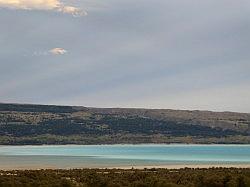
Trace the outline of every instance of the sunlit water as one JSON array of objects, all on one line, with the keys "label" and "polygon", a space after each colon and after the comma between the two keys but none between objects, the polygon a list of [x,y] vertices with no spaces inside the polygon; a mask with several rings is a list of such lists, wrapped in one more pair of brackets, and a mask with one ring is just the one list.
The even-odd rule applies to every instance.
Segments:
[{"label": "sunlit water", "polygon": [[250,164],[250,145],[194,145],[172,144],[168,145],[162,144],[147,144],[143,145],[74,145],[52,146],[0,146],[0,169],[17,168],[82,168],[86,167],[90,168],[99,167],[118,167],[141,166],[182,165],[221,164]]}]

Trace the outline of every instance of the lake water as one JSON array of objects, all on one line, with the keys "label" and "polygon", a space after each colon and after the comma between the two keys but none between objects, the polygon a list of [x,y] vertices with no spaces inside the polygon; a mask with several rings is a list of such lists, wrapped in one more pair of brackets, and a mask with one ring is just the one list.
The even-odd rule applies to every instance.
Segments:
[{"label": "lake water", "polygon": [[250,165],[250,145],[195,145],[173,144],[168,145],[162,144],[147,144],[143,145],[73,145],[51,146],[0,146],[0,169],[11,169],[18,168],[16,169],[29,168],[75,168],[118,167],[147,166],[156,166],[178,165],[182,166],[195,165]]}]

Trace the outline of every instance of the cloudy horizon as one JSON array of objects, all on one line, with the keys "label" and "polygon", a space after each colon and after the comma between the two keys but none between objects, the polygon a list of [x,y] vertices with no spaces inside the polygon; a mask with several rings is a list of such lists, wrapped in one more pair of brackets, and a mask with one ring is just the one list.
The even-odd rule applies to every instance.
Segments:
[{"label": "cloudy horizon", "polygon": [[28,103],[70,105],[97,107],[110,107],[157,108],[199,110],[250,112],[250,2],[245,0],[213,0],[209,1],[187,0],[140,0],[136,1],[128,0],[14,0],[0,0],[0,102],[7,103]]}]

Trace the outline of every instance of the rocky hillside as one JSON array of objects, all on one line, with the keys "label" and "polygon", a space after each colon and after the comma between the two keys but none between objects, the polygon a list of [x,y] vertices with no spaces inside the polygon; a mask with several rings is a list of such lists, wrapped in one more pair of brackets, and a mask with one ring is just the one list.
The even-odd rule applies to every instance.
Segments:
[{"label": "rocky hillside", "polygon": [[250,143],[250,114],[244,113],[222,112],[197,111],[159,109],[100,108],[93,108],[70,106],[36,105],[8,104],[0,104],[0,144],[86,144],[141,143]]}]

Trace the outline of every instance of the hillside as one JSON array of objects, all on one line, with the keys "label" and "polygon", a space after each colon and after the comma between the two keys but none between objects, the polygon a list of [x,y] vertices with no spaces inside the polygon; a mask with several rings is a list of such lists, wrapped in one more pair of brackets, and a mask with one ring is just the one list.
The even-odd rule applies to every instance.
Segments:
[{"label": "hillside", "polygon": [[148,109],[104,108],[93,108],[69,106],[37,105],[9,104],[0,104],[0,144],[18,144],[22,145],[29,144],[103,144],[126,143],[250,143],[250,114],[244,113],[222,112],[197,111],[159,109]]}]

